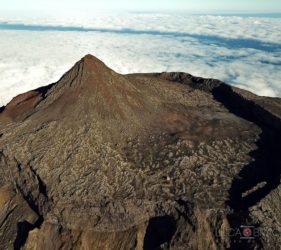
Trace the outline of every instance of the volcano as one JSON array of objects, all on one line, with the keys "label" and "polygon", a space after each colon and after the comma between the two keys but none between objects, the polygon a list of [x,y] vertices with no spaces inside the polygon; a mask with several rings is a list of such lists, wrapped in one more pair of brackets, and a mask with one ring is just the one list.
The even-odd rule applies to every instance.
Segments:
[{"label": "volcano", "polygon": [[281,135],[281,99],[257,96],[247,91],[230,86],[218,80],[202,78],[179,72],[122,75],[115,72],[94,56],[86,55],[56,83],[19,95],[0,110],[0,249],[149,249],[278,249],[281,244],[281,188],[280,183],[281,161],[280,147]]}]

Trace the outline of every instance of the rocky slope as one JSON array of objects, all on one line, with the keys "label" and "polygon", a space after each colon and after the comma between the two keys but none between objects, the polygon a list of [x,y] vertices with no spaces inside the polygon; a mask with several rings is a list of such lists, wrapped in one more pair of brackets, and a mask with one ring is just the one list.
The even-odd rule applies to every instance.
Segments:
[{"label": "rocky slope", "polygon": [[[87,55],[82,59],[56,83],[15,97],[7,106],[0,108],[0,249],[207,249],[281,249],[281,190],[280,183],[281,161],[280,147],[281,135],[281,99],[260,97],[246,91],[232,87],[217,80],[198,78],[182,73],[143,74],[121,75],[113,71],[93,56]],[[254,238],[244,240],[243,236],[254,236]],[[254,226],[249,229],[240,226]]]}]

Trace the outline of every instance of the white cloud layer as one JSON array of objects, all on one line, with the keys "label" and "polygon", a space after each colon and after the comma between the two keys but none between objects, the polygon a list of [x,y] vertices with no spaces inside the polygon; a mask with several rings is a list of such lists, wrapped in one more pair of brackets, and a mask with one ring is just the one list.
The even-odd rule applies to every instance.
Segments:
[{"label": "white cloud layer", "polygon": [[[260,95],[275,96],[281,96],[281,84],[280,80],[281,64],[281,18],[259,18],[207,16],[194,16],[151,14],[124,14],[120,15],[108,14],[100,14],[92,17],[66,19],[51,18],[45,19],[41,17],[32,19],[27,18],[9,19],[5,17],[0,18],[0,66],[0,104],[6,104],[14,95],[54,82],[77,61],[84,55],[90,53],[104,61],[108,66],[121,73],[144,72],[183,71],[199,76],[217,78],[234,85],[248,89]],[[36,28],[29,25],[43,25],[43,31],[31,30]],[[14,25],[2,24],[6,22],[13,24],[24,24],[30,26]],[[56,26],[62,26],[71,31],[61,31],[60,27]],[[83,27],[85,30],[74,29],[70,27]],[[55,26],[51,28],[46,26]]]}]

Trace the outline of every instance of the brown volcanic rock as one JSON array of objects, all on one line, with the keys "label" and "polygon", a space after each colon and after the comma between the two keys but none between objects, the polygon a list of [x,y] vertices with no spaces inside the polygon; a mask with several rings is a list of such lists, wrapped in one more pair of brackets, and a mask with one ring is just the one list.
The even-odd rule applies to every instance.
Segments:
[{"label": "brown volcanic rock", "polygon": [[[231,87],[217,80],[198,78],[182,73],[119,75],[93,56],[87,55],[56,83],[18,96],[0,111],[0,245],[5,249],[187,249],[263,248],[277,249],[280,245],[281,223],[280,200],[281,202],[279,145],[281,138],[281,101],[277,98],[259,97],[246,91]],[[245,224],[258,226],[260,236],[248,242],[229,235],[236,229]]]}]

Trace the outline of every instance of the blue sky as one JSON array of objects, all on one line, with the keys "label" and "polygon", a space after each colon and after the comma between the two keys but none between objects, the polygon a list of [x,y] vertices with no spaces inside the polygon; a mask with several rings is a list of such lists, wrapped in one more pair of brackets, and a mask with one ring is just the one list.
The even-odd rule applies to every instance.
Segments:
[{"label": "blue sky", "polygon": [[102,10],[109,11],[123,11],[121,10],[130,11],[174,11],[203,12],[281,12],[281,0],[141,0],[105,0],[101,1],[95,0],[2,0],[1,5],[0,12],[6,11],[18,13],[19,12],[29,12],[36,11],[51,12],[98,11]]}]

